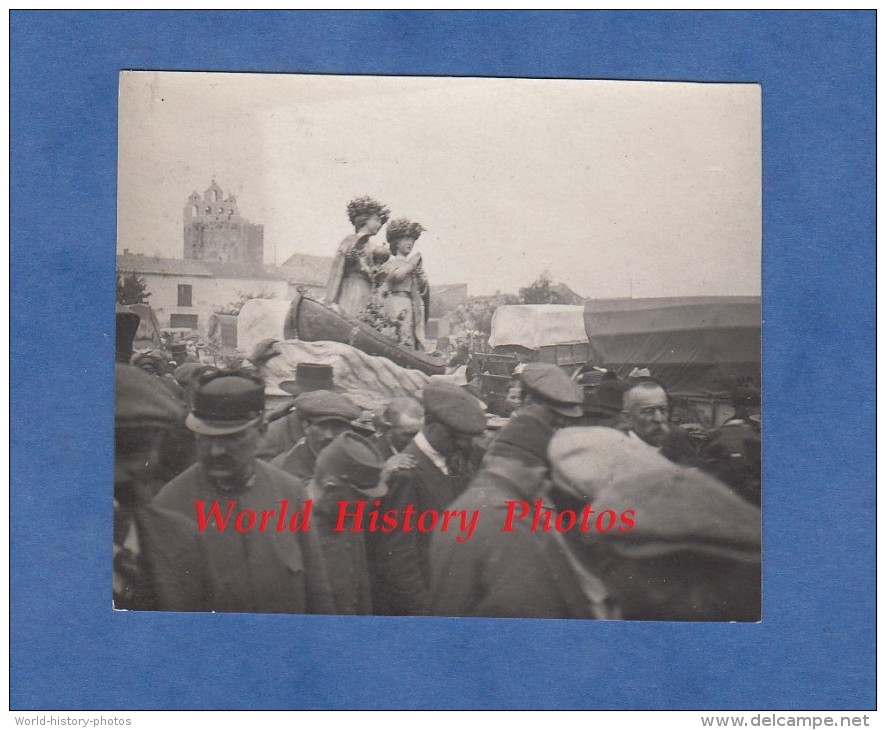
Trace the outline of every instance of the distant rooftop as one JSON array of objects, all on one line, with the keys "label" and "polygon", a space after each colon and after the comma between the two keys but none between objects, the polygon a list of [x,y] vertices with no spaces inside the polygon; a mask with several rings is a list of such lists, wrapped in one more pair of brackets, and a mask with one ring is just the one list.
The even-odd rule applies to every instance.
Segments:
[{"label": "distant rooftop", "polygon": [[289,257],[279,268],[290,272],[294,271],[298,272],[297,277],[299,283],[314,286],[325,286],[328,280],[332,262],[332,257],[297,253]]},{"label": "distant rooftop", "polygon": [[[283,267],[246,262],[217,262],[202,260],[154,257],[137,254],[125,253],[116,256],[118,273],[154,274],[174,276],[182,276],[237,279],[278,280],[300,284],[313,285],[318,280],[316,271],[311,268],[303,269],[297,266]],[[317,285],[325,285],[329,267],[327,264],[326,271]]]},{"label": "distant rooftop", "polygon": [[[323,287],[327,284],[333,257],[297,253],[292,255],[280,266],[254,264],[249,262],[217,262],[201,260],[155,257],[125,252],[116,256],[118,273],[129,273],[216,278],[280,280],[308,286]],[[466,288],[467,284],[431,284],[432,295],[455,289]]]}]

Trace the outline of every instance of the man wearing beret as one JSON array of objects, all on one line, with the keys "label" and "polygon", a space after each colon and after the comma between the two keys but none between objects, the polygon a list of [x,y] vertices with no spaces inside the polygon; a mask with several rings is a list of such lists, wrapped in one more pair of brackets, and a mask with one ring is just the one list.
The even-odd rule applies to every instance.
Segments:
[{"label": "man wearing beret", "polygon": [[[382,499],[382,510],[394,509],[401,514],[410,504],[415,512],[446,509],[465,489],[470,479],[467,466],[474,439],[485,431],[486,417],[476,398],[452,383],[430,382],[423,391],[425,414],[422,429],[402,453],[415,459],[414,467],[395,471],[388,480],[389,495]],[[370,566],[373,572],[373,597],[375,613],[386,615],[420,615],[428,612],[428,590],[430,582],[430,534],[398,530],[390,533],[371,533],[370,538]]]},{"label": "man wearing beret", "polygon": [[523,367],[519,376],[524,390],[524,400],[521,410],[532,414],[554,428],[573,423],[583,415],[584,394],[581,388],[558,366],[547,363],[528,363]]},{"label": "man wearing beret", "polygon": [[[368,519],[365,515],[373,508],[373,501],[386,493],[383,475],[383,460],[374,446],[360,435],[347,431],[338,435],[318,456],[314,476],[307,484],[305,492],[312,501],[312,529],[316,531],[323,549],[329,573],[337,614],[362,615],[372,613],[370,578],[363,530]],[[341,526],[345,529],[336,530],[342,502],[349,517]],[[355,524],[357,515],[361,515],[359,524]]]},{"label": "man wearing beret", "polygon": [[184,420],[185,410],[172,396],[157,378],[136,367],[120,364],[115,367],[115,448],[114,505],[113,596],[115,609],[153,610],[159,607],[150,559],[150,542],[145,526],[148,505],[162,485],[157,476],[164,436]]},{"label": "man wearing beret", "polygon": [[[203,375],[196,383],[186,424],[196,435],[198,462],[164,487],[151,504],[155,514],[151,525],[157,538],[156,571],[161,610],[288,613],[333,613],[334,609],[328,576],[319,540],[312,530],[292,530],[288,516],[305,507],[299,482],[277,468],[255,458],[256,447],[263,428],[264,383],[241,371],[219,371]],[[241,521],[248,529],[237,529],[236,515],[252,513],[255,517],[270,509],[276,512],[266,529],[258,529],[255,522]],[[226,514],[231,514],[224,527],[220,524]],[[278,511],[283,529],[276,528]]]},{"label": "man wearing beret", "polygon": [[295,408],[305,436],[286,452],[274,458],[271,463],[304,483],[312,479],[317,458],[322,450],[327,446],[340,434],[352,429],[352,422],[360,416],[361,411],[346,395],[325,390],[306,392],[295,399]]},{"label": "man wearing beret", "polygon": [[[451,508],[478,514],[476,531],[470,540],[460,543],[454,533],[436,533],[432,541],[431,611],[434,615],[459,616],[554,618],[613,618],[614,614],[603,582],[580,564],[557,531],[533,531],[528,506],[541,501],[546,509],[553,509],[546,497],[550,488],[546,450],[555,430],[531,414],[519,411],[504,427],[485,456],[478,474],[465,493],[454,502]],[[526,510],[509,506],[508,502],[527,505]],[[511,509],[518,517],[507,522]]]}]

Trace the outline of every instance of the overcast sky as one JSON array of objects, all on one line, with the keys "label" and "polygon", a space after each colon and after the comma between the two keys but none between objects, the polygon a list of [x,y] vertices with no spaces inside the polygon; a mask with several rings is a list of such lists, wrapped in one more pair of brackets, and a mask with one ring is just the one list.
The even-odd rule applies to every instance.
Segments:
[{"label": "overcast sky", "polygon": [[353,231],[344,211],[350,198],[369,194],[391,207],[394,216],[416,219],[428,229],[418,242],[432,284],[467,282],[471,294],[518,290],[546,271],[585,297],[760,294],[761,271],[761,169],[760,88],[755,85],[640,82],[128,72],[121,75],[118,250],[181,258],[184,206],[191,191],[204,192],[214,178],[226,193],[236,193],[242,215],[265,226],[265,261],[281,263],[294,252],[332,255],[341,239]]}]

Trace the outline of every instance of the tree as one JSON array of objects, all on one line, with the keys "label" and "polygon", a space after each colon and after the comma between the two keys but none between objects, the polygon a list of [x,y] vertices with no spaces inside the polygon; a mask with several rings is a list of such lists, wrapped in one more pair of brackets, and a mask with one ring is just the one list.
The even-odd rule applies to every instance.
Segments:
[{"label": "tree", "polygon": [[565,303],[557,290],[553,287],[551,278],[548,272],[543,272],[532,284],[519,290],[519,297],[520,303],[527,304],[558,304]]},{"label": "tree", "polygon": [[491,320],[496,308],[505,305],[519,304],[517,295],[496,293],[496,295],[472,297],[465,302],[457,306],[452,312],[450,321],[453,326],[466,330],[475,330],[488,335],[491,331]]},{"label": "tree", "polygon": [[148,304],[151,293],[147,291],[145,279],[135,274],[128,274],[122,277],[118,274],[116,280],[116,298],[117,302],[124,305],[143,304]]}]

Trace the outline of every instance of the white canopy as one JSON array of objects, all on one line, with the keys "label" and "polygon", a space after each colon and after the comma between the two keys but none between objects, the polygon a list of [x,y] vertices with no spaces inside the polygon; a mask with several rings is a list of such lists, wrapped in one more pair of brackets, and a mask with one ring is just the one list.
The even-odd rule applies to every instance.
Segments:
[{"label": "white canopy", "polygon": [[498,307],[492,317],[489,344],[493,347],[515,345],[534,350],[547,346],[562,344],[575,344],[588,342],[584,321],[584,307],[580,305],[539,305],[507,305]]}]

